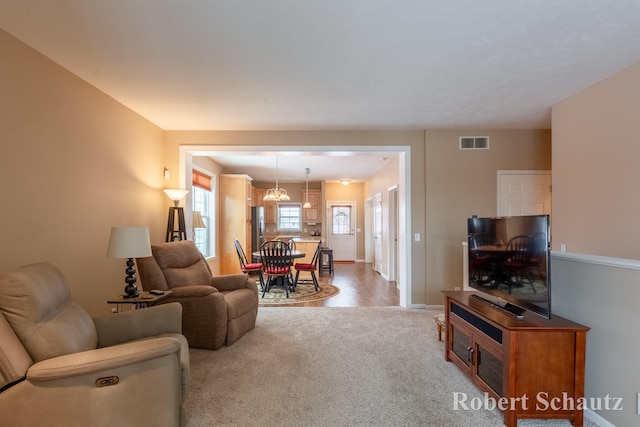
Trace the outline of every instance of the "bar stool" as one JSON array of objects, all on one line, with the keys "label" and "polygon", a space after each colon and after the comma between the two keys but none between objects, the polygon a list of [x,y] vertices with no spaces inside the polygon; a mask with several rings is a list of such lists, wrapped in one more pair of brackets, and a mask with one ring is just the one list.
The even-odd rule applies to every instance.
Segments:
[{"label": "bar stool", "polygon": [[334,274],[333,259],[333,251],[331,247],[323,247],[320,249],[319,266],[319,273],[321,277],[324,271],[329,271],[332,276]]}]

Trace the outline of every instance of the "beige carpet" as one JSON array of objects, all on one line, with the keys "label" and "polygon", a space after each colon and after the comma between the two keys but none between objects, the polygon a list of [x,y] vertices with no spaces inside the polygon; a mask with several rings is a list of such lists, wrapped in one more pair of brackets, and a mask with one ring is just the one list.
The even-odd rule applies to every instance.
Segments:
[{"label": "beige carpet", "polygon": [[[453,411],[453,392],[467,393],[469,399],[484,396],[453,364],[444,361],[444,343],[437,340],[437,332],[433,316],[435,312],[394,307],[331,308],[321,307],[260,307],[257,327],[232,346],[213,351],[192,349],[192,388],[184,406],[183,425],[189,427],[232,426],[388,426],[489,427],[502,426],[502,414],[497,410]],[[523,420],[517,425],[531,427],[570,427],[570,422],[563,420]],[[593,423],[585,419],[585,426],[594,427]]]}]

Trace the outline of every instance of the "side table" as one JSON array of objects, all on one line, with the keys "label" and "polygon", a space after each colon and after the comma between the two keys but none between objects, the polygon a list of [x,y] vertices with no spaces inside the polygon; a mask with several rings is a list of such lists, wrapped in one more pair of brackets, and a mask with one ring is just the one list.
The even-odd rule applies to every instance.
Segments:
[{"label": "side table", "polygon": [[130,298],[119,294],[116,298],[107,301],[108,304],[115,304],[116,306],[113,312],[115,313],[120,312],[125,305],[130,305],[134,309],[139,309],[148,307],[169,296],[173,291],[167,290],[161,295],[152,294],[146,291],[141,292],[138,296]]}]

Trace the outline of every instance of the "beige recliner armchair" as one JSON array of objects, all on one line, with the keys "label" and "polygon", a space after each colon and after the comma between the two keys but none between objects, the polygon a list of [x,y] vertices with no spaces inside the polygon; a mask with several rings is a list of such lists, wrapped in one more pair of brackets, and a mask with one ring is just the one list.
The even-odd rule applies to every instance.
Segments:
[{"label": "beige recliner armchair", "polygon": [[190,381],[189,350],[185,337],[181,335],[181,305],[174,304],[108,315],[93,319],[78,305],[72,301],[66,281],[61,271],[49,263],[37,263],[0,274],[0,424],[14,427],[45,425],[72,427],[143,426],[178,426],[180,422],[180,408],[186,396]]},{"label": "beige recliner armchair", "polygon": [[183,308],[183,332],[192,348],[218,349],[223,346],[232,344],[255,327],[259,301],[257,284],[245,274],[236,274],[213,276],[208,264],[193,242],[186,240],[152,245],[152,256],[136,260],[143,290],[171,290],[172,294],[158,303],[162,304],[179,301]]}]

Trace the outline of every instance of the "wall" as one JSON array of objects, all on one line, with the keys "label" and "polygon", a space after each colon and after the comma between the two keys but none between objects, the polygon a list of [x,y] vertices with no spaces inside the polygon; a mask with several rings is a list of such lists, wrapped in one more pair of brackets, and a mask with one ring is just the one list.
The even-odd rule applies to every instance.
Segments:
[{"label": "wall", "polygon": [[587,337],[586,397],[620,396],[624,398],[624,411],[598,411],[599,415],[617,426],[638,425],[640,418],[636,413],[636,393],[640,391],[640,378],[636,363],[640,348],[636,327],[640,322],[636,302],[640,300],[640,248],[636,221],[640,213],[637,186],[639,176],[638,112],[640,108],[640,63],[631,67],[560,102],[552,108],[553,138],[553,246],[556,251],[562,243],[567,245],[568,254],[556,253],[552,257],[552,312],[580,322],[592,328]]},{"label": "wall", "polygon": [[149,226],[152,240],[163,240],[166,221],[163,168],[162,130],[6,33],[0,30],[0,51],[3,57],[0,72],[0,178],[2,241],[0,252],[0,271],[39,261],[50,261],[61,269],[69,281],[72,297],[93,315],[110,312],[106,300],[121,293],[125,285],[125,260],[107,258],[106,253],[111,226]]},{"label": "wall", "polygon": [[[466,219],[472,215],[485,216],[495,216],[497,212],[497,170],[551,170],[551,133],[547,130],[486,130],[426,130],[426,181],[427,205],[426,209],[427,245],[427,300],[443,305],[441,291],[462,285],[462,242],[467,240]],[[490,136],[490,150],[459,150],[459,136]]]}]

